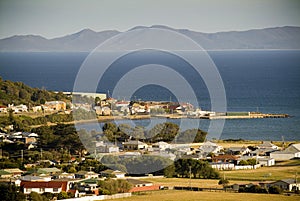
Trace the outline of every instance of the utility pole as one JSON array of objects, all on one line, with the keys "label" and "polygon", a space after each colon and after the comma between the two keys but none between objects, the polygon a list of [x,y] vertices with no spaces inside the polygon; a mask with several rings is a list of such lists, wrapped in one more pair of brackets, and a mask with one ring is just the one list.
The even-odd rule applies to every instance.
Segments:
[{"label": "utility pole", "polygon": [[21,161],[23,165],[23,148],[21,151]]},{"label": "utility pole", "polygon": [[191,185],[191,166],[189,166],[189,184],[190,190],[192,188]]},{"label": "utility pole", "polygon": [[40,152],[40,158],[42,161],[42,155],[43,157],[42,153],[43,151],[41,147]]}]

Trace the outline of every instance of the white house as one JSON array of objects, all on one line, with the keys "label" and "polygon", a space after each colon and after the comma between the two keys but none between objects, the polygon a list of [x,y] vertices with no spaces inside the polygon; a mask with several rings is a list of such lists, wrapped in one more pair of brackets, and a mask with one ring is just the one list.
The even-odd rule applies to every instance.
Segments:
[{"label": "white house", "polygon": [[269,141],[263,141],[263,143],[258,145],[258,148],[261,149],[269,149],[278,150],[278,146],[275,145]]},{"label": "white house", "polygon": [[257,159],[258,163],[262,166],[271,166],[275,165],[275,160],[276,159],[272,158],[258,157]]},{"label": "white house", "polygon": [[131,150],[136,150],[147,149],[148,145],[147,144],[137,140],[131,140],[127,142],[125,142],[123,143],[124,149]]},{"label": "white house", "polygon": [[200,155],[201,155],[205,157],[207,154],[212,153],[219,153],[223,148],[223,147],[218,145],[215,143],[208,141],[204,143],[203,144],[203,145],[199,147]]},{"label": "white house", "polygon": [[278,151],[270,153],[270,157],[275,159],[276,161],[280,161],[289,160],[293,158],[300,158],[300,143],[298,144],[293,144],[289,146],[289,147],[282,151]]},{"label": "white house", "polygon": [[102,153],[118,153],[119,151],[119,147],[111,143],[105,143],[102,141],[98,142],[96,142],[96,146],[97,152]]},{"label": "white house", "polygon": [[11,104],[11,106],[9,103],[8,108],[14,112],[14,113],[23,112],[28,112],[28,107],[27,106],[23,104],[15,106],[13,105],[15,104]]},{"label": "white house", "polygon": [[101,176],[106,177],[113,176],[117,178],[125,178],[125,174],[127,173],[118,170],[114,170],[108,169],[106,170],[101,172]]},{"label": "white house", "polygon": [[280,180],[275,182],[269,183],[267,185],[268,188],[272,186],[277,186],[283,189],[284,190],[292,191],[295,190],[300,190],[300,183],[298,182],[294,179],[283,179],[285,180]]},{"label": "white house", "polygon": [[152,143],[152,147],[154,151],[165,151],[166,149],[170,149],[171,147],[171,145],[165,142],[161,141],[158,142],[153,144]]}]

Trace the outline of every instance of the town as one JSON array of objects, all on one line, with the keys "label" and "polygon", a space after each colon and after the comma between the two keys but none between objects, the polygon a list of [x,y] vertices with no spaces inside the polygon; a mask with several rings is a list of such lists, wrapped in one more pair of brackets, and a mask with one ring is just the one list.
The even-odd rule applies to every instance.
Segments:
[{"label": "town", "polygon": [[[299,193],[300,184],[297,179],[297,168],[287,177],[272,179],[269,174],[264,180],[249,183],[242,179],[236,183],[230,183],[230,173],[253,170],[266,169],[284,163],[298,163],[300,156],[300,144],[288,142],[249,142],[242,140],[221,141],[215,140],[206,140],[207,133],[199,129],[191,129],[184,131],[180,131],[178,125],[168,122],[157,125],[149,131],[140,126],[132,127],[126,124],[116,125],[109,120],[117,119],[140,119],[153,117],[162,118],[207,118],[211,119],[223,116],[256,118],[250,115],[262,115],[258,113],[240,112],[231,112],[220,114],[209,111],[203,111],[188,103],[165,102],[136,100],[132,101],[117,100],[103,94],[92,94],[88,93],[70,94],[66,93],[63,100],[40,101],[40,104],[18,105],[11,104],[0,106],[0,115],[6,119],[1,124],[0,175],[2,188],[13,189],[8,186],[14,186],[14,193],[29,199],[40,196],[52,199],[82,198],[95,196],[94,200],[118,198],[131,196],[138,192],[157,191],[169,189],[184,190],[216,190],[255,193]],[[203,180],[213,179],[218,186],[207,188],[200,186],[170,184],[162,182],[164,178],[182,179],[186,178]],[[88,131],[83,129],[77,132],[73,124],[77,122],[85,122],[90,120],[103,122],[102,131]],[[71,117],[76,111],[80,114],[78,119]],[[38,118],[47,119],[42,121]]]}]

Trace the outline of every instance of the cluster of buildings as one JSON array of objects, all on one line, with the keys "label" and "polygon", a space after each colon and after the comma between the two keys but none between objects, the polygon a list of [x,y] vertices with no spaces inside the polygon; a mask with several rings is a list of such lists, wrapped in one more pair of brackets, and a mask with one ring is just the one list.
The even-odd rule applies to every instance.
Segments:
[{"label": "cluster of buildings", "polygon": [[95,153],[104,154],[113,154],[122,157],[135,157],[144,154],[160,156],[173,160],[180,158],[211,161],[210,163],[211,167],[220,170],[256,169],[265,166],[274,166],[276,161],[280,161],[289,160],[293,158],[300,158],[300,144],[293,144],[285,149],[282,149],[269,141],[265,141],[253,147],[234,147],[224,148],[216,143],[209,141],[204,142],[200,145],[188,144],[172,144],[162,141],[150,144],[137,140],[129,140],[122,143],[105,143],[102,141],[96,143],[96,148]]},{"label": "cluster of buildings", "polygon": [[12,143],[24,143],[28,150],[29,149],[33,149],[37,147],[37,143],[39,135],[35,133],[27,132],[13,132],[8,134],[4,133],[0,133],[0,141],[2,142],[14,144]]},{"label": "cluster of buildings", "polygon": [[44,111],[45,112],[64,111],[66,110],[66,102],[62,101],[48,101],[44,104],[35,106],[30,107],[30,108],[26,105],[22,104],[18,105],[10,104],[6,107],[7,106],[0,106],[0,113],[7,113],[11,110],[14,113],[24,113],[32,111],[33,112],[40,112]]},{"label": "cluster of buildings", "polygon": [[26,195],[30,194],[31,192],[35,192],[39,194],[47,193],[51,193],[56,194],[63,192],[69,192],[73,193],[75,197],[81,197],[86,196],[99,195],[99,188],[100,187],[99,181],[104,180],[107,178],[118,179],[123,179],[129,182],[132,186],[129,192],[135,192],[149,190],[157,190],[161,187],[155,185],[151,182],[125,177],[126,173],[116,170],[112,170],[108,169],[101,172],[99,174],[92,171],[79,171],[75,173],[69,173],[63,172],[59,169],[54,167],[52,168],[37,168],[32,174],[32,171],[23,171],[17,168],[9,169],[4,169],[0,170],[0,182],[14,182],[16,186],[19,186],[23,193]]}]

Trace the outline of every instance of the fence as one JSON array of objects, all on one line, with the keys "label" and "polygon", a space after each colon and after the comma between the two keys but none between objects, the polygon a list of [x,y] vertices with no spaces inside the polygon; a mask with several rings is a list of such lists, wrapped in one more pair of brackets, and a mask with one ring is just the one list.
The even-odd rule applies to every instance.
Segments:
[{"label": "fence", "polygon": [[92,196],[81,197],[79,198],[63,199],[66,201],[93,201],[114,199],[121,198],[131,197],[133,195],[130,193],[119,193],[121,194],[108,195]]}]

